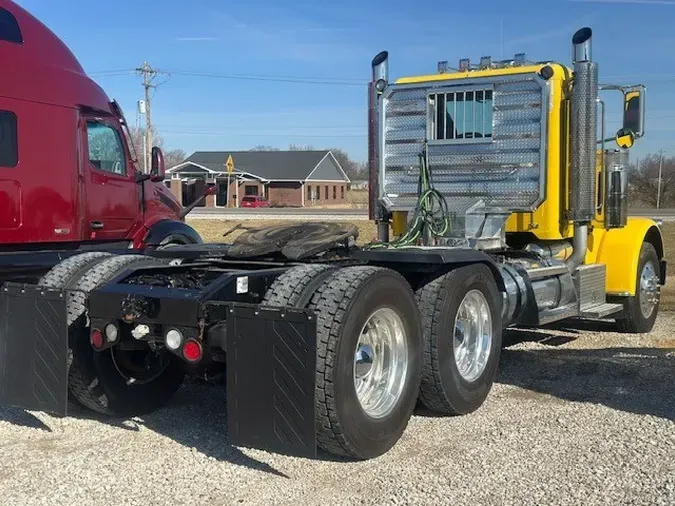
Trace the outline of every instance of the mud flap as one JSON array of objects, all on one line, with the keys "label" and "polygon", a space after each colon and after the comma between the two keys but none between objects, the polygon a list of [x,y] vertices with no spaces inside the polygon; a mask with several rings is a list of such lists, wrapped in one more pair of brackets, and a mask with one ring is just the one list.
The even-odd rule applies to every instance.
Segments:
[{"label": "mud flap", "polygon": [[66,416],[68,398],[67,387],[68,361],[68,337],[66,299],[64,292],[45,289],[37,286],[5,283],[0,290],[0,405],[17,407],[34,411],[42,411]]},{"label": "mud flap", "polygon": [[316,457],[315,403],[316,323],[313,315],[303,310],[263,308],[253,305],[233,304],[228,308],[227,323],[227,400],[228,438],[231,444],[295,456]]}]

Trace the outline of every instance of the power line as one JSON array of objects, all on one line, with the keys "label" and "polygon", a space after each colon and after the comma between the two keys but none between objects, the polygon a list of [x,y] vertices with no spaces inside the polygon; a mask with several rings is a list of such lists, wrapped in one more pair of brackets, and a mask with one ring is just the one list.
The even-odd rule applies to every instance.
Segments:
[{"label": "power line", "polygon": [[[244,80],[250,80],[268,82],[276,82],[331,85],[358,86],[366,85],[368,81],[364,79],[337,77],[288,76],[270,75],[240,74],[224,73],[201,71],[193,71],[178,69],[163,69],[156,71],[166,74],[170,74],[189,77],[200,77],[221,79]],[[602,79],[640,80],[644,83],[658,83],[675,82],[675,75],[645,75],[603,76]],[[118,69],[116,70],[105,70],[93,72],[89,74],[91,77],[100,76],[104,77],[131,74],[139,69]]]},{"label": "power line", "polygon": [[[341,134],[329,135],[307,134],[308,135],[300,134],[265,133],[255,132],[247,133],[237,132],[236,136],[265,137],[303,138],[366,138],[368,133],[364,132],[359,134]],[[218,136],[229,137],[233,136],[232,132],[208,132],[186,131],[162,130],[162,133],[166,133],[178,135],[199,135]]]},{"label": "power line", "polygon": [[168,69],[163,72],[175,75],[193,77],[200,77],[221,79],[244,80],[249,80],[267,82],[279,82],[290,83],[313,84],[351,86],[363,86],[367,84],[367,80],[362,80],[338,78],[322,78],[286,76],[251,75],[239,74],[229,74],[209,72],[204,72],[177,70]]},{"label": "power line", "polygon": [[[283,129],[283,130],[294,129],[330,130],[355,129],[363,129],[365,125],[364,124],[342,125],[314,125],[310,124],[308,125],[282,125],[276,130]],[[233,130],[241,130],[243,125],[191,125],[186,128],[204,129],[204,131]],[[184,128],[187,126],[183,124],[184,125],[157,125],[157,129],[170,128]]]}]

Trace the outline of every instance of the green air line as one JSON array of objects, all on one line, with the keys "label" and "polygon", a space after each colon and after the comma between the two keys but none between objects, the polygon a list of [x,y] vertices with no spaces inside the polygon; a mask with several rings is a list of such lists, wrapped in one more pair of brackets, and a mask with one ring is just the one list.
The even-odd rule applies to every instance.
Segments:
[{"label": "green air line", "polygon": [[[375,243],[368,246],[372,248],[379,247],[400,247],[414,244],[423,235],[425,228],[435,237],[443,237],[450,228],[449,214],[446,201],[442,194],[433,187],[430,172],[426,162],[426,148],[419,156],[420,174],[418,185],[418,201],[412,219],[412,224],[405,234],[398,239],[387,243]],[[435,219],[433,210],[435,201],[437,201],[442,214],[441,220]]]}]

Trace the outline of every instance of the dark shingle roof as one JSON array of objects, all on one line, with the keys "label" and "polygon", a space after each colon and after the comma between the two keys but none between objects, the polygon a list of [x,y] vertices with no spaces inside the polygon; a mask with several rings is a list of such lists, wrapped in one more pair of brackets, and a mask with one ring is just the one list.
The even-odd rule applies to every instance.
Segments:
[{"label": "dark shingle roof", "polygon": [[235,171],[244,172],[270,180],[305,180],[321,161],[330,151],[247,151],[195,152],[185,161],[197,163],[214,171],[222,172],[226,170],[225,163],[231,154],[235,164]]}]

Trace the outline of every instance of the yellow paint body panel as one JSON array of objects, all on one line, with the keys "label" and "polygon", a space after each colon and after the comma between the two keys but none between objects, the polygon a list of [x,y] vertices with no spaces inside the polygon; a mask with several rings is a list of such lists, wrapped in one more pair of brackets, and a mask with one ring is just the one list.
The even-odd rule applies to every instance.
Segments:
[{"label": "yellow paint body panel", "polygon": [[406,233],[407,229],[407,212],[403,211],[396,211],[392,213],[391,228],[392,234],[394,237],[398,237],[402,236]]},{"label": "yellow paint body panel", "polygon": [[594,228],[588,242],[588,247],[584,263],[600,263],[606,265],[606,290],[608,294],[625,295],[635,295],[638,264],[641,248],[648,232],[656,233],[660,244],[655,245],[657,252],[663,248],[663,241],[660,230],[654,221],[648,218],[638,217],[629,217],[626,227],[608,230],[600,228]]},{"label": "yellow paint body panel", "polygon": [[[530,65],[497,69],[473,70],[470,72],[458,72],[431,74],[418,76],[401,77],[394,82],[397,84],[410,84],[429,83],[442,81],[468,79],[527,73],[539,72],[544,65]],[[556,64],[549,64],[553,67],[555,65],[560,66]]]}]

